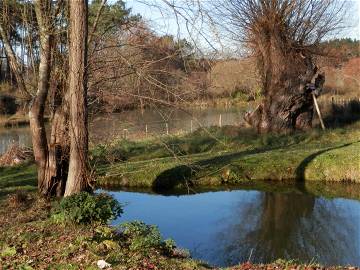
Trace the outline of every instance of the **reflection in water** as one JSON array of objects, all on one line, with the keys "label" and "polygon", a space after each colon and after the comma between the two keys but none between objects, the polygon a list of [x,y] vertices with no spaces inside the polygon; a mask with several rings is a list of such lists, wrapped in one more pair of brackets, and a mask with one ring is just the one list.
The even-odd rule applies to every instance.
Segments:
[{"label": "reflection in water", "polygon": [[186,196],[169,196],[153,195],[129,192],[116,192],[112,193],[121,201],[130,203],[125,207],[125,215],[115,222],[138,219],[151,224],[157,224],[162,232],[167,237],[172,237],[180,246],[190,249],[193,257],[205,260],[215,265],[226,266],[249,260],[253,262],[270,262],[279,258],[290,259],[298,259],[303,262],[313,261],[328,265],[360,265],[360,202],[346,199],[327,199],[297,192],[289,193],[277,193],[239,190],[230,192],[212,192]]},{"label": "reflection in water", "polygon": [[0,155],[4,153],[10,145],[15,143],[20,145],[23,146],[29,146],[31,145],[31,141],[30,132],[28,128],[12,128],[10,129],[0,129]]},{"label": "reflection in water", "polygon": [[259,203],[238,206],[241,210],[238,223],[232,224],[217,236],[223,250],[217,253],[226,255],[221,259],[229,265],[249,259],[254,262],[271,262],[278,258],[291,259],[296,258],[304,262],[316,261],[326,264],[359,264],[357,257],[359,253],[359,231],[356,227],[360,224],[359,216],[352,218],[352,210],[347,201],[340,202],[322,199],[303,194],[288,194],[264,193],[259,196]]}]

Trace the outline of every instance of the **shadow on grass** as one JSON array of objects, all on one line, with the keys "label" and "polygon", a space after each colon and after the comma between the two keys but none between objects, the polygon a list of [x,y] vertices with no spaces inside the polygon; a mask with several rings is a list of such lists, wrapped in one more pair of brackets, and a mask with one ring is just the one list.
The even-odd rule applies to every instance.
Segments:
[{"label": "shadow on grass", "polygon": [[0,167],[0,199],[1,199],[8,194],[13,192],[17,190],[35,190],[37,185],[36,178],[36,169],[34,164],[22,164],[22,165],[11,167]]},{"label": "shadow on grass", "polygon": [[338,146],[325,149],[319,151],[312,154],[304,159],[295,170],[296,180],[300,182],[303,182],[305,179],[305,173],[306,169],[311,162],[318,156],[329,151],[337,149],[340,149],[354,144],[360,142],[360,141],[356,141],[356,142],[349,143]]},{"label": "shadow on grass", "polygon": [[331,105],[331,109],[329,113],[324,119],[325,124],[330,127],[334,128],[339,127],[345,127],[354,123],[360,120],[360,101],[355,99],[345,104],[333,104]]},{"label": "shadow on grass", "polygon": [[[166,189],[171,189],[181,184],[192,183],[194,176],[199,177],[203,177],[197,174],[204,171],[205,175],[210,175],[222,169],[231,164],[232,161],[249,155],[258,154],[283,148],[284,147],[277,147],[265,148],[259,149],[247,150],[235,153],[228,154],[196,162],[189,165],[181,165],[164,171],[157,176],[152,186],[154,190],[159,191]],[[286,147],[292,146],[294,144],[291,144]]]}]

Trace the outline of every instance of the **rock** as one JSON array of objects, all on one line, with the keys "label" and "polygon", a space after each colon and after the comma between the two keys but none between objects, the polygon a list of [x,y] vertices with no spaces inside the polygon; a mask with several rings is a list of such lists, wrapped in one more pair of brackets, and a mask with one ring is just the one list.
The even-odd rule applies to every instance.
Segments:
[{"label": "rock", "polygon": [[103,269],[111,267],[111,264],[108,263],[104,260],[98,260],[97,263],[97,267],[98,265],[99,269]]}]

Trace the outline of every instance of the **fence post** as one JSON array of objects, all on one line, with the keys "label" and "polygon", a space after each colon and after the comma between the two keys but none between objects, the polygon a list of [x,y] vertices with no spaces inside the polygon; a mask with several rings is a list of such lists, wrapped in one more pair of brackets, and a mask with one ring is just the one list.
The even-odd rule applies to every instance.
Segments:
[{"label": "fence post", "polygon": [[148,135],[148,125],[146,123],[145,128],[146,138]]},{"label": "fence post", "polygon": [[167,121],[166,124],[166,134],[169,135],[169,129]]},{"label": "fence post", "polygon": [[191,118],[190,125],[190,131],[192,134],[193,130],[193,122]]},{"label": "fence post", "polygon": [[127,139],[127,137],[128,129],[123,129],[123,138],[126,139]]},{"label": "fence post", "polygon": [[314,93],[312,93],[312,95],[315,106],[320,122],[322,129],[325,130],[325,126],[323,121],[319,107],[317,102],[316,97]]},{"label": "fence post", "polygon": [[220,113],[219,118],[219,127],[222,127],[222,116]]}]

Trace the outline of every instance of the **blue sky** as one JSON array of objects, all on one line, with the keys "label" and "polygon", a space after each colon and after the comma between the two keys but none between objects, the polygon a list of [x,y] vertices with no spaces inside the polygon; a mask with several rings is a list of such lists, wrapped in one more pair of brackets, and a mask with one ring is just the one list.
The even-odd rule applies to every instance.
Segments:
[{"label": "blue sky", "polygon": [[[174,15],[166,6],[161,0],[126,0],[127,7],[131,7],[134,13],[139,13],[144,18],[149,21],[152,27],[158,32],[163,34],[167,34],[178,35],[179,33],[186,36],[185,24],[180,20],[178,25]],[[349,27],[337,35],[337,37],[349,37],[353,38],[360,39],[360,0],[352,0],[352,8],[348,12],[347,19]],[[161,9],[144,4],[145,3],[155,3],[161,7]]]}]

